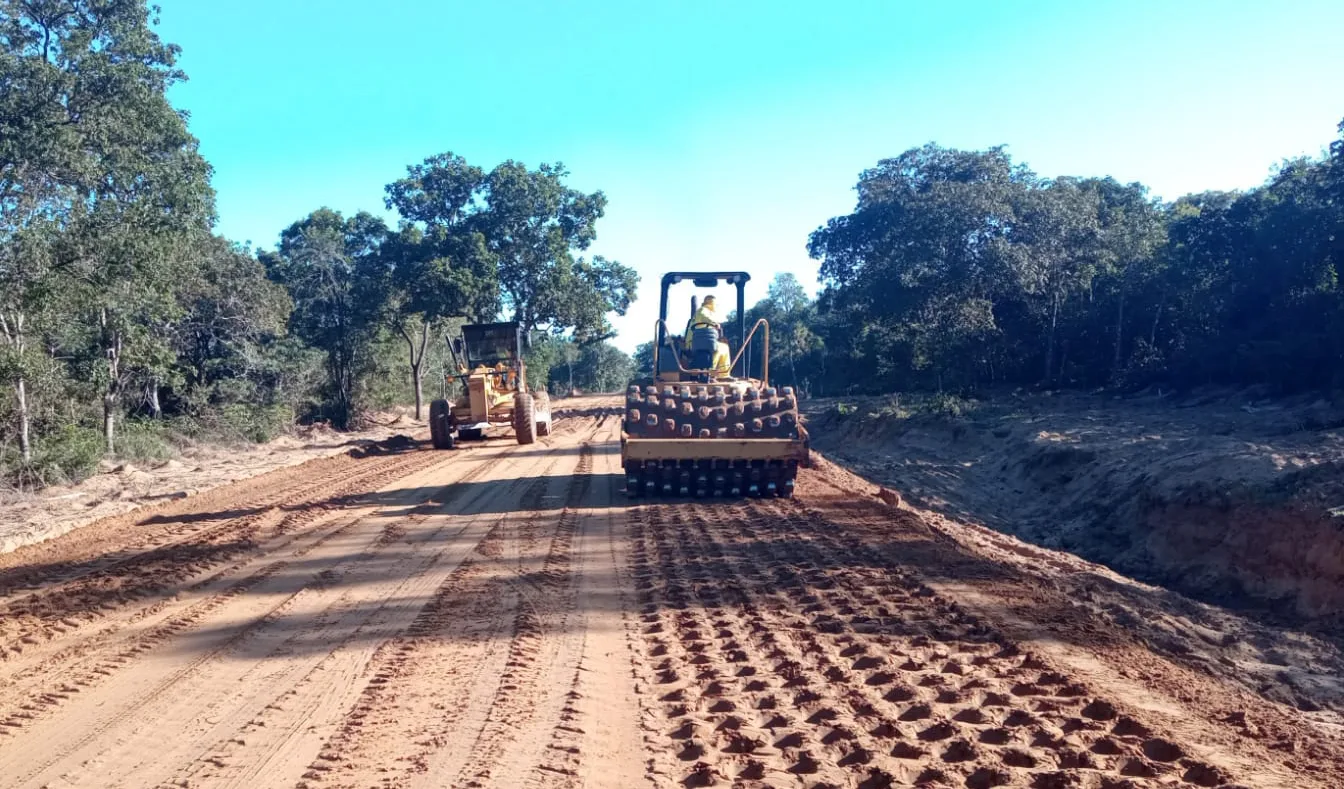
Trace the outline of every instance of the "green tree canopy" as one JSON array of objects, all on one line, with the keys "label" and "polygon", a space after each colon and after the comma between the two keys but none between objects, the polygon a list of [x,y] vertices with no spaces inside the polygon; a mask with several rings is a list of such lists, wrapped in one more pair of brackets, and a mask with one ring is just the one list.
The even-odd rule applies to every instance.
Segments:
[{"label": "green tree canopy", "polygon": [[262,255],[270,277],[284,286],[294,303],[289,323],[290,332],[326,354],[328,379],[327,383],[333,421],[342,426],[349,424],[356,413],[359,380],[368,360],[369,350],[384,317],[384,305],[378,297],[384,293],[381,248],[389,233],[382,220],[362,212],[346,220],[339,212],[323,208],[283,230],[276,252]]},{"label": "green tree canopy", "polygon": [[[826,288],[806,324],[825,350],[817,361],[841,387],[883,390],[928,386],[962,389],[1006,383],[1050,386],[1227,383],[1262,383],[1289,390],[1340,384],[1344,350],[1344,304],[1338,280],[1344,222],[1344,144],[1341,138],[1325,158],[1289,160],[1257,190],[1188,195],[1166,205],[1152,199],[1142,185],[1107,178],[1039,177],[998,149],[962,152],[931,145],[905,152],[861,173],[856,208],[813,232],[808,250],[821,261],[820,278]],[[807,360],[799,379],[814,375]],[[757,310],[775,309],[767,298]]]},{"label": "green tree canopy", "polygon": [[[133,368],[162,369],[169,350],[152,327],[171,319],[176,300],[172,297],[188,237],[208,227],[213,217],[213,193],[208,185],[209,171],[183,118],[166,100],[167,88],[184,77],[176,67],[178,49],[161,41],[151,28],[150,10],[142,0],[3,0],[0,4],[0,178],[0,245],[13,247],[0,266],[0,310],[5,311],[6,340],[14,358],[22,360],[27,343],[26,320],[35,300],[56,294],[79,303],[68,308],[93,325],[106,363],[99,373],[103,386],[104,436],[109,449],[122,386]],[[9,366],[17,396],[25,458],[28,454],[23,363]]]},{"label": "green tree canopy", "polygon": [[604,213],[607,198],[600,192],[584,193],[564,184],[568,172],[559,164],[542,164],[535,170],[509,159],[487,173],[455,154],[443,153],[408,168],[407,176],[387,186],[387,205],[423,232],[420,242],[428,251],[419,257],[433,265],[414,276],[430,284],[425,293],[442,293],[430,299],[440,304],[451,302],[453,293],[465,294],[458,302],[481,317],[502,310],[529,329],[543,328],[555,333],[571,332],[586,343],[611,337],[607,313],[623,314],[633,299],[638,277],[632,269],[598,255],[588,259],[574,255],[588,248],[596,236],[596,222]]}]

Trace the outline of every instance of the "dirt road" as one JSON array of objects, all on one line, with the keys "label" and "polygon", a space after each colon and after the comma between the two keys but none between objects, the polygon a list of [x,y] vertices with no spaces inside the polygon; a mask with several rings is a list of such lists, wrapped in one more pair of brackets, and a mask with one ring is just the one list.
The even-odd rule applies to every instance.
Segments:
[{"label": "dirt road", "polygon": [[0,786],[355,787],[921,786],[1119,789],[1147,787],[1335,787],[1344,785],[1344,748],[1332,723],[1258,697],[1241,686],[1141,649],[1113,619],[1094,618],[1050,572],[1067,572],[1067,559],[1005,539],[955,533],[871,496],[872,486],[827,463],[802,475],[796,499],[701,502],[627,501],[619,468],[619,402],[589,399],[559,412],[554,436],[524,448],[503,439],[445,453],[410,444],[310,462],[145,513],[109,520],[0,558]]}]

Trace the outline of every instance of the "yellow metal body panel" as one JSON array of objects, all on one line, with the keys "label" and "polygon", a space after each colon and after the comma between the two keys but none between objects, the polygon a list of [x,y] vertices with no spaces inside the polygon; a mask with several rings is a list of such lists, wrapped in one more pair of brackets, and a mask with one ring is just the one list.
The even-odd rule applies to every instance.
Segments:
[{"label": "yellow metal body panel", "polygon": [[490,401],[493,388],[491,384],[490,376],[473,376],[468,379],[471,418],[473,422],[488,422]]},{"label": "yellow metal body panel", "polygon": [[622,438],[622,460],[795,460],[805,465],[808,457],[808,445],[805,439],[680,439]]},{"label": "yellow metal body panel", "polygon": [[515,388],[507,372],[501,369],[481,366],[472,371],[467,378],[467,396],[457,403],[454,410],[460,412],[469,412],[472,423],[507,423],[512,422]]}]

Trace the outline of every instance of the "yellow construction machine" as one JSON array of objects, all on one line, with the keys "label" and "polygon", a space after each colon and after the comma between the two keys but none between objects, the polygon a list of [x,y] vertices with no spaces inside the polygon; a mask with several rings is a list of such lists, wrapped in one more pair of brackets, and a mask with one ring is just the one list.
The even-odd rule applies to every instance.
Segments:
[{"label": "yellow construction machine", "polygon": [[512,426],[519,444],[531,444],[540,436],[550,435],[551,419],[549,397],[545,391],[531,391],[526,380],[526,366],[522,357],[524,333],[517,322],[464,325],[461,336],[449,341],[449,350],[457,371],[446,376],[463,382],[465,394],[453,402],[442,398],[431,403],[429,415],[432,445],[437,449],[453,449],[456,440],[474,440],[484,438],[491,427]]},{"label": "yellow construction machine", "polygon": [[[662,277],[659,318],[655,326],[653,369],[647,378],[630,384],[623,423],[622,458],[629,496],[792,496],[798,467],[807,465],[809,457],[808,435],[800,420],[796,395],[791,387],[774,388],[769,381],[769,324],[763,318],[746,331],[745,286],[751,276],[745,272],[669,272]],[[722,326],[687,325],[684,332],[674,332],[668,324],[669,288],[686,282],[700,289],[712,289],[724,284],[736,286],[736,331],[725,331]],[[715,347],[726,341],[732,356],[728,372],[713,367]],[[754,339],[760,339],[757,357],[760,378],[749,376]],[[692,295],[690,317],[697,314],[697,298]]]}]

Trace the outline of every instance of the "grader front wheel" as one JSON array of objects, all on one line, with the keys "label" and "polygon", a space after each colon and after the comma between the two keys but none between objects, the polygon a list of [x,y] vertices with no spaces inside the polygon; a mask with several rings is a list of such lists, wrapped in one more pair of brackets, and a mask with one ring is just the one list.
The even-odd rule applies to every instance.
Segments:
[{"label": "grader front wheel", "polygon": [[452,449],[454,445],[453,431],[450,421],[451,407],[447,400],[434,400],[430,405],[429,414],[429,423],[431,438],[431,445],[437,450]]},{"label": "grader front wheel", "polygon": [[535,419],[535,405],[532,395],[525,393],[520,393],[515,396],[514,413],[514,425],[518,444],[523,445],[535,443],[537,434],[537,425]]}]

